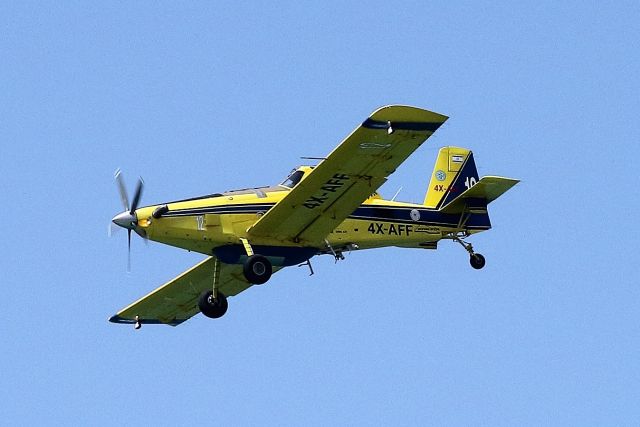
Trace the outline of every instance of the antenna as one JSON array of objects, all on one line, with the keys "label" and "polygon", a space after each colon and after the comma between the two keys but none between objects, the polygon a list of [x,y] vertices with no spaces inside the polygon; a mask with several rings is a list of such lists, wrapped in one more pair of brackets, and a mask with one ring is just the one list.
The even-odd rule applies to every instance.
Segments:
[{"label": "antenna", "polygon": [[396,198],[402,189],[404,187],[400,186],[399,188],[391,199],[391,201],[395,201]]}]

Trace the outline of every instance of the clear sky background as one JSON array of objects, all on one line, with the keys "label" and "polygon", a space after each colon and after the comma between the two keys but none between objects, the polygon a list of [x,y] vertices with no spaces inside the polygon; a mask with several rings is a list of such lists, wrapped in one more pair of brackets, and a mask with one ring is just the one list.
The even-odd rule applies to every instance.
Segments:
[{"label": "clear sky background", "polygon": [[[637,245],[640,78],[640,8],[637,2],[487,2],[343,2],[106,2],[3,2],[0,6],[0,155],[2,209],[0,329],[0,425],[180,425],[200,423],[226,425],[638,425],[640,421],[640,300]],[[143,204],[279,182],[306,156],[325,156],[377,107],[394,103],[414,105],[449,115],[451,119],[395,173],[380,192],[390,198],[401,185],[400,200],[422,201],[439,146],[456,145],[473,149],[480,173],[520,178],[523,182],[490,206],[493,230],[470,239],[488,261],[483,271],[473,271],[461,246],[444,241],[436,252],[393,248],[354,253],[336,265],[330,257],[315,258],[315,276],[295,266],[277,274],[268,284],[231,299],[227,316],[214,322],[199,315],[177,328],[148,325],[139,330],[106,322],[119,309],[201,260],[201,256],[133,237],[131,274],[126,273],[126,231],[107,238],[109,220],[122,210],[112,175],[117,166],[123,169],[131,192],[138,174],[146,180]]]}]

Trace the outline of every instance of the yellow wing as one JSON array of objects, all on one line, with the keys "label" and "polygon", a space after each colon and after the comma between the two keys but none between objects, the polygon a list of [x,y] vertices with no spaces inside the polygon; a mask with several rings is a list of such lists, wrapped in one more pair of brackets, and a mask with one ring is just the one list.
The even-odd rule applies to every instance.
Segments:
[{"label": "yellow wing", "polygon": [[[187,320],[199,312],[197,301],[202,292],[213,287],[213,281],[215,257],[209,257],[203,261],[127,307],[123,309],[109,319],[113,323],[134,323],[137,315],[141,324],[156,324],[161,323],[175,326]],[[226,296],[236,295],[251,286],[245,279],[242,270],[242,265],[233,265],[221,263],[220,282],[218,289]],[[279,268],[274,267],[274,273]]]},{"label": "yellow wing", "polygon": [[387,177],[413,152],[449,118],[440,114],[408,106],[386,106],[377,110],[357,128],[277,204],[266,213],[249,231],[249,237],[255,239],[274,239],[280,241],[292,241],[296,243],[318,244],[337,226],[385,182]]}]

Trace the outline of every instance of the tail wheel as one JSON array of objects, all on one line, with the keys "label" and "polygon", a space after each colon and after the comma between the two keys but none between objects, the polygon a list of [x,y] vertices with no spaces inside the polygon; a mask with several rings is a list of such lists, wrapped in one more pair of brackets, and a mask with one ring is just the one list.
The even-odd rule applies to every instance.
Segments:
[{"label": "tail wheel", "polygon": [[226,297],[222,293],[218,291],[215,300],[213,297],[213,292],[214,291],[210,290],[203,293],[200,297],[198,301],[198,306],[200,310],[206,317],[213,318],[219,318],[223,316],[226,312],[228,308],[228,303]]},{"label": "tail wheel", "polygon": [[482,269],[485,265],[486,262],[484,256],[478,253],[475,253],[470,256],[470,262],[471,266],[475,269]]},{"label": "tail wheel", "polygon": [[243,269],[244,275],[248,282],[254,284],[262,284],[268,281],[272,274],[272,265],[266,257],[259,255],[250,255],[244,264]]}]

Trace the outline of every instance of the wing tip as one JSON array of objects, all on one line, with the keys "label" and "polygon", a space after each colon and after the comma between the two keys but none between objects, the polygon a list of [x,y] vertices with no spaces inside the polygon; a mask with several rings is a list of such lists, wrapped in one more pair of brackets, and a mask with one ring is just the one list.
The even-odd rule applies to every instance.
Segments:
[{"label": "wing tip", "polygon": [[[141,319],[138,321],[142,324],[163,324],[171,326],[177,326],[182,323],[189,319],[175,319],[170,322],[165,322],[158,319]],[[119,324],[134,324],[137,322],[133,319],[130,319],[122,317],[118,315],[112,315],[108,320],[109,322]]]},{"label": "wing tip", "polygon": [[135,321],[131,319],[127,319],[119,316],[120,315],[112,315],[108,320],[109,322],[114,323],[127,324],[131,324],[135,323]]},{"label": "wing tip", "polygon": [[372,112],[369,117],[374,120],[391,121],[431,122],[443,124],[449,117],[439,113],[413,106],[396,104],[382,106]]}]

